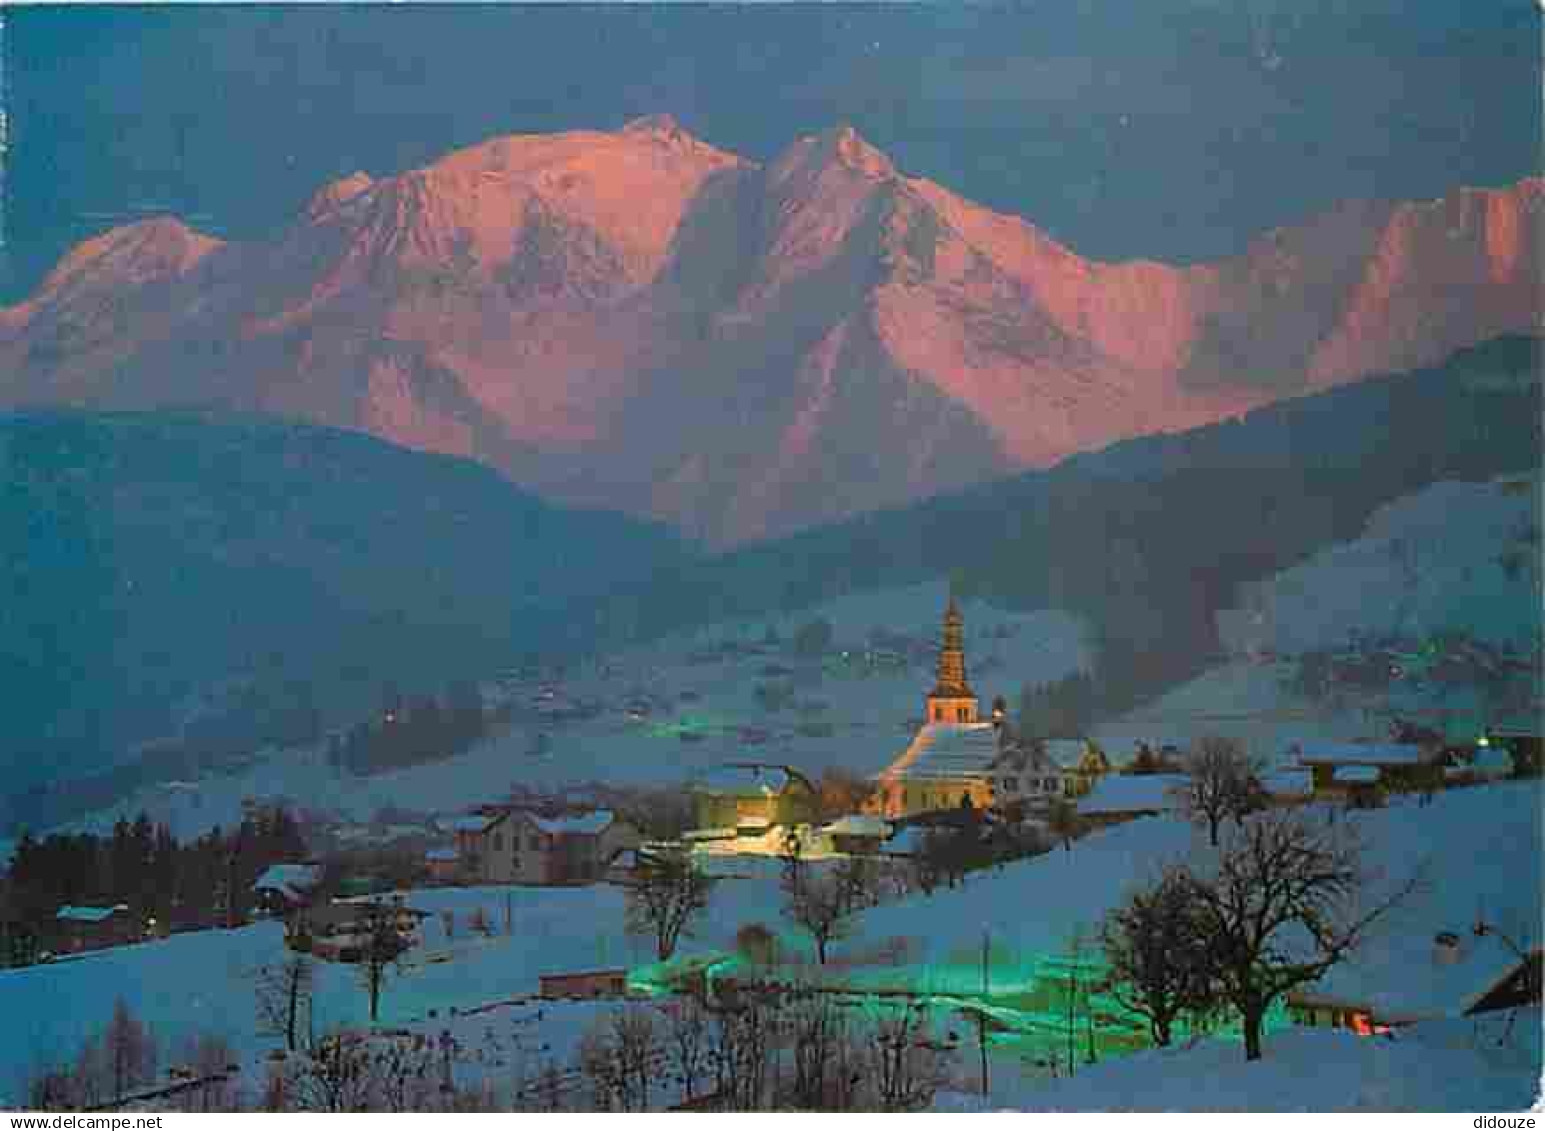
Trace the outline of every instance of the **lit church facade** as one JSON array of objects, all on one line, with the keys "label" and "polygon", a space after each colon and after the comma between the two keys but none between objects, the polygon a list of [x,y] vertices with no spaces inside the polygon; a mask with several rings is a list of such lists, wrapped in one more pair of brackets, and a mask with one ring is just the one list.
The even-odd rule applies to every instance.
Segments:
[{"label": "lit church facade", "polygon": [[908,746],[876,779],[868,810],[893,820],[927,812],[966,807],[977,809],[1041,808],[1065,792],[1064,775],[1038,750],[1023,747],[1012,738],[1001,699],[996,699],[990,720],[979,716],[979,700],[966,677],[963,618],[952,594],[945,613],[934,686],[925,699],[925,721]]}]

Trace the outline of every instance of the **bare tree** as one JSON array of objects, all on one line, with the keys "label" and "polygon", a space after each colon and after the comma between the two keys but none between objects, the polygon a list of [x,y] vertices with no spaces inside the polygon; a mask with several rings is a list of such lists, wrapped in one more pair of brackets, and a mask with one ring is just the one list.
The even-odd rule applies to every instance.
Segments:
[{"label": "bare tree", "polygon": [[73,1070],[67,1065],[55,1062],[46,1057],[40,1057],[34,1063],[22,1081],[21,1094],[25,1096],[27,1109],[37,1111],[58,1111],[85,1106],[77,1097],[78,1089]]},{"label": "bare tree", "polygon": [[792,1048],[792,1074],[786,1100],[793,1107],[806,1110],[832,1111],[851,1110],[856,1106],[868,1065],[862,1064],[862,1053],[849,1018],[827,995],[812,992],[796,993],[795,1000],[786,1017]]},{"label": "bare tree", "polygon": [[1053,836],[1061,842],[1066,852],[1070,853],[1072,840],[1077,836],[1081,828],[1081,822],[1077,808],[1073,803],[1063,798],[1058,798],[1052,801],[1047,812],[1047,825]]},{"label": "bare tree", "polygon": [[766,994],[743,993],[716,1012],[711,1026],[708,1062],[713,1069],[716,1093],[726,1109],[737,1111],[762,1111],[767,1104],[775,1043],[778,1036],[780,1016],[775,1004]]},{"label": "bare tree", "polygon": [[1147,1020],[1155,1046],[1169,1046],[1175,1021],[1185,1014],[1200,1015],[1208,1011],[1216,997],[1208,961],[1208,941],[1188,877],[1172,869],[1164,873],[1153,888],[1133,894],[1124,904],[1110,912],[1102,924],[1101,939],[1109,971],[1108,989],[1124,1007]]},{"label": "bare tree", "polygon": [[656,1045],[656,1027],[653,1011],[646,1007],[628,1006],[613,1014],[611,1025],[612,1040],[619,1068],[625,1110],[647,1111],[650,1103],[650,1089]]},{"label": "bare tree", "polygon": [[632,933],[655,937],[657,959],[664,961],[672,957],[681,936],[691,934],[691,927],[707,906],[713,880],[696,865],[688,853],[669,852],[650,855],[642,860],[627,884],[627,924]]},{"label": "bare tree", "polygon": [[282,1094],[296,1110],[320,1112],[343,1112],[368,1110],[376,1088],[376,1061],[368,1043],[361,1035],[348,1033],[333,1033],[325,1036],[300,1056],[289,1061]]},{"label": "bare tree", "polygon": [[907,1005],[880,1018],[875,1027],[873,1046],[875,1062],[873,1081],[878,1106],[885,1111],[913,1111],[925,1108],[947,1076],[948,1055],[930,1039],[921,1002],[913,1001]]},{"label": "bare tree", "polygon": [[1364,867],[1362,846],[1351,823],[1320,820],[1300,811],[1270,810],[1245,819],[1225,841],[1215,867],[1205,874],[1189,873],[1187,883],[1221,996],[1241,1015],[1247,1060],[1260,1059],[1262,1021],[1271,1004],[1294,988],[1315,981],[1354,951],[1372,927],[1420,885],[1420,871],[1385,889],[1378,899],[1367,899],[1375,879]]},{"label": "bare tree", "polygon": [[790,837],[785,848],[781,881],[788,917],[809,933],[816,945],[818,962],[825,966],[829,944],[845,936],[853,912],[872,904],[875,884],[872,862],[859,857],[848,857],[827,868],[816,868],[804,857],[802,844],[798,837]]},{"label": "bare tree", "polygon": [[112,1076],[109,1056],[103,1041],[94,1035],[85,1040],[78,1051],[72,1073],[74,1088],[74,1102],[80,1106],[89,1107],[99,1105],[108,1100],[117,1098],[118,1093],[111,1092]]},{"label": "bare tree", "polygon": [[313,961],[307,954],[294,954],[275,964],[258,968],[255,985],[257,1018],[260,1032],[285,1037],[287,1051],[293,1052],[297,1049],[301,1036],[309,1031],[310,1013],[314,975]]},{"label": "bare tree", "polygon": [[1261,764],[1249,757],[1242,743],[1237,740],[1217,737],[1200,738],[1184,763],[1188,778],[1181,794],[1182,809],[1194,822],[1208,826],[1210,845],[1217,847],[1220,827],[1225,820],[1241,821],[1247,814],[1260,807],[1263,794],[1259,781]]},{"label": "bare tree", "polygon": [[708,1015],[702,1004],[695,997],[679,997],[666,1003],[662,1008],[665,1019],[665,1040],[671,1067],[682,1088],[684,1099],[692,1101],[708,1070]]},{"label": "bare tree", "polygon": [[115,1100],[122,1099],[130,1089],[147,1083],[154,1075],[156,1064],[156,1052],[154,1042],[148,1030],[132,1013],[121,996],[115,1002],[113,1014],[104,1036],[104,1049],[112,1086],[112,1095]]},{"label": "bare tree", "polygon": [[401,1113],[427,1109],[437,1084],[435,1049],[420,1035],[394,1037],[375,1045],[373,1070],[380,1101],[388,1112]]},{"label": "bare tree", "polygon": [[396,968],[398,960],[406,945],[397,925],[398,909],[388,904],[375,902],[364,905],[359,923],[360,942],[359,971],[360,981],[367,993],[369,1004],[369,1016],[372,1023],[378,1020],[380,998],[390,974]]},{"label": "bare tree", "polygon": [[656,1044],[655,1018],[651,1009],[629,1005],[594,1023],[583,1036],[580,1048],[580,1069],[591,1082],[593,1094],[597,1107],[603,1110],[646,1111],[649,1105]]},{"label": "bare tree", "polygon": [[234,1075],[237,1058],[230,1042],[222,1035],[201,1032],[184,1039],[180,1046],[179,1061],[199,1084],[178,1096],[180,1108],[186,1111],[235,1111],[239,1105],[238,1087]]},{"label": "bare tree", "polygon": [[611,1035],[603,1021],[597,1020],[581,1035],[577,1054],[579,1070],[590,1083],[593,1108],[598,1111],[610,1111],[622,1105],[623,1082],[620,1062],[611,1040]]}]

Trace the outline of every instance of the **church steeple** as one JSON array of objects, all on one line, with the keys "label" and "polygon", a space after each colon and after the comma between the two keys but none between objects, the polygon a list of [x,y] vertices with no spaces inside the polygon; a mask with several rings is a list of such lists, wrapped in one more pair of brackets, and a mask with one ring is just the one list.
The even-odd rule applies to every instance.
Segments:
[{"label": "church steeple", "polygon": [[935,688],[930,693],[932,697],[969,697],[973,694],[968,684],[965,670],[963,618],[952,594],[944,616],[942,641],[937,661]]},{"label": "church steeple", "polygon": [[963,619],[952,591],[944,615],[942,640],[937,662],[935,684],[927,699],[927,718],[929,722],[973,723],[977,721],[977,699],[968,682],[965,665]]}]

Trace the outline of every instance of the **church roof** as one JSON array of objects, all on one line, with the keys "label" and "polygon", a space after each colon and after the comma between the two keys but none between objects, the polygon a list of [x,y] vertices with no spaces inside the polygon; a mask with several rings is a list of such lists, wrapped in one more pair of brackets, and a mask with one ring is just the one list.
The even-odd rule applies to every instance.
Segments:
[{"label": "church roof", "polygon": [[992,723],[928,723],[921,728],[905,752],[878,776],[881,781],[926,780],[942,780],[987,774],[999,755],[997,729]]}]

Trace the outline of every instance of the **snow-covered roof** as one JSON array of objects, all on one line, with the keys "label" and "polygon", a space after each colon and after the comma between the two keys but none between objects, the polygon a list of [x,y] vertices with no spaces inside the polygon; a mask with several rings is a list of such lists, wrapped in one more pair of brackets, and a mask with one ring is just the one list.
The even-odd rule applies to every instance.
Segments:
[{"label": "snow-covered roof", "polygon": [[918,855],[922,850],[925,838],[930,831],[927,826],[917,825],[910,825],[896,831],[894,835],[881,846],[882,854],[911,856]]},{"label": "snow-covered roof", "polygon": [[1440,959],[1433,936],[1423,935],[1414,940],[1406,961],[1400,963],[1396,972],[1385,973],[1367,968],[1367,963],[1334,968],[1310,989],[1293,994],[1294,1001],[1373,1009],[1376,1019],[1386,1023],[1408,1023],[1420,1020],[1461,1017],[1487,993],[1525,961],[1496,931],[1477,936],[1471,928],[1452,932],[1459,939],[1457,948],[1443,948],[1447,957]]},{"label": "snow-covered roof", "polygon": [[531,822],[544,832],[556,835],[575,834],[596,835],[610,827],[614,820],[614,814],[609,810],[602,809],[580,816],[545,818],[530,813]]},{"label": "snow-covered roof", "polygon": [[1085,751],[1085,740],[1081,738],[1075,739],[1060,738],[1045,740],[1045,749],[1050,759],[1058,766],[1071,769],[1077,766]]},{"label": "snow-covered roof", "polygon": [[1433,760],[1439,755],[1439,751],[1426,749],[1415,744],[1357,742],[1317,742],[1303,743],[1298,761],[1305,764],[1357,765],[1380,766],[1390,765],[1407,766],[1420,765]]},{"label": "snow-covered roof", "polygon": [[69,905],[61,906],[56,913],[56,919],[60,920],[84,923],[98,923],[108,920],[115,914],[128,911],[127,904],[119,904],[109,907]]},{"label": "snow-covered roof", "polygon": [[737,829],[742,830],[756,829],[765,830],[771,826],[771,821],[767,816],[759,814],[748,814],[737,817]]},{"label": "snow-covered roof", "polygon": [[317,864],[286,863],[272,865],[261,874],[254,884],[254,890],[273,890],[292,895],[308,891],[316,886],[322,878],[322,867]]},{"label": "snow-covered roof", "polygon": [[[1541,909],[1541,797],[1538,783],[1503,783],[1439,793],[1419,818],[1408,808],[1374,809],[1368,817],[1371,863],[1385,875],[1370,897],[1414,874],[1422,881],[1371,934],[1353,955],[1327,972],[1309,991],[1324,998],[1370,1007],[1387,1021],[1427,1016],[1458,1016],[1522,960],[1508,940],[1522,947],[1538,946]],[[1434,942],[1444,931],[1458,937],[1458,961],[1439,961]],[[1483,935],[1474,931],[1478,920],[1491,926]]]},{"label": "snow-covered roof", "polygon": [[489,827],[497,818],[479,814],[472,814],[459,816],[440,822],[441,827],[449,831],[457,832],[480,833]]},{"label": "snow-covered roof", "polygon": [[987,774],[999,754],[997,730],[991,723],[961,724],[929,723],[922,726],[905,752],[879,775],[880,781],[947,780]]},{"label": "snow-covered roof", "polygon": [[1378,765],[1350,764],[1336,765],[1333,775],[1333,781],[1342,784],[1374,784],[1378,782],[1380,774]]},{"label": "snow-covered roof", "polygon": [[739,796],[755,796],[774,795],[784,792],[796,777],[787,767],[759,764],[728,764],[715,767],[702,775],[695,787],[702,792]]},{"label": "snow-covered roof", "polygon": [[1313,784],[1312,773],[1305,769],[1280,769],[1262,776],[1260,783],[1270,797],[1307,797],[1313,795]]},{"label": "snow-covered roof", "polygon": [[889,830],[889,824],[882,818],[866,814],[849,814],[826,826],[823,831],[829,835],[885,838]]},{"label": "snow-covered roof", "polygon": [[1507,775],[1514,771],[1514,763],[1511,753],[1502,746],[1490,745],[1476,748],[1470,764],[1474,770],[1481,773]]},{"label": "snow-covered roof", "polygon": [[1096,783],[1091,792],[1078,802],[1078,811],[1088,815],[1170,811],[1179,807],[1179,793],[1186,787],[1187,777],[1176,774],[1107,774]]}]

